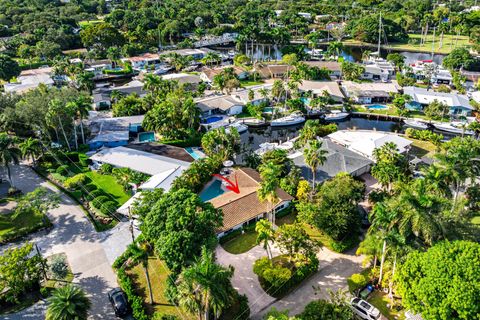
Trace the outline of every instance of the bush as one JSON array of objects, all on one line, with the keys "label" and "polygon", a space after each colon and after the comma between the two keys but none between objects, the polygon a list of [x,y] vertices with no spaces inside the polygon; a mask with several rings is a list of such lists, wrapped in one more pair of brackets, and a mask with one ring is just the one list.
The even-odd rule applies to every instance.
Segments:
[{"label": "bush", "polygon": [[51,262],[50,261],[49,270],[53,277],[57,280],[63,280],[68,274],[68,266],[64,256],[62,255],[55,255]]},{"label": "bush", "polygon": [[45,287],[41,287],[40,289],[40,293],[43,298],[47,298],[49,295],[49,289]]},{"label": "bush", "polygon": [[96,198],[102,196],[106,196],[106,194],[101,190],[97,190],[99,189],[95,190],[94,190],[86,194],[85,193],[85,197],[87,201],[91,201]]},{"label": "bush", "polygon": [[63,183],[65,188],[71,189],[75,189],[79,188],[83,185],[88,182],[89,179],[88,178],[85,174],[81,173],[70,178],[66,179],[67,180]]},{"label": "bush", "polygon": [[357,290],[362,288],[368,284],[369,280],[365,275],[358,273],[354,274],[346,281],[348,281],[350,290],[353,292],[357,291]]},{"label": "bush", "polygon": [[100,209],[102,205],[111,200],[106,196],[102,195],[95,198],[91,201],[91,204],[94,208],[99,209]]},{"label": "bush", "polygon": [[66,159],[67,159],[72,162],[76,162],[75,163],[79,161],[79,153],[74,151],[70,152],[67,152],[65,155]]},{"label": "bush", "polygon": [[102,174],[111,174],[113,169],[113,166],[109,164],[102,164],[99,170],[99,173]]},{"label": "bush", "polygon": [[405,132],[405,134],[407,137],[415,139],[424,141],[428,141],[434,144],[434,145],[438,145],[443,139],[443,135],[435,133],[431,131],[427,130],[419,130],[411,128],[407,128]]},{"label": "bush", "polygon": [[224,244],[229,241],[238,236],[242,233],[242,229],[237,229],[223,236],[219,239],[219,243],[222,244]]},{"label": "bush", "polygon": [[82,189],[83,192],[87,192],[89,193],[93,191],[98,189],[98,188],[95,184],[91,183],[84,185]]},{"label": "bush", "polygon": [[105,215],[110,215],[114,213],[118,207],[117,203],[116,203],[112,201],[108,201],[104,203],[103,203],[100,208],[101,213]]},{"label": "bush", "polygon": [[120,268],[117,272],[118,281],[120,286],[125,293],[128,301],[131,307],[133,317],[137,320],[148,320],[148,316],[147,316],[143,307],[143,299],[136,294],[134,286],[132,280],[128,276],[123,268]]},{"label": "bush", "polygon": [[152,319],[155,320],[176,320],[180,319],[178,317],[174,315],[166,314],[158,312],[155,312]]},{"label": "bush", "polygon": [[69,167],[66,165],[62,165],[60,166],[56,169],[56,173],[61,175],[64,176],[68,176],[69,174]]},{"label": "bush", "polygon": [[51,174],[52,178],[57,181],[62,183],[67,180],[67,177],[64,176],[56,172]]}]

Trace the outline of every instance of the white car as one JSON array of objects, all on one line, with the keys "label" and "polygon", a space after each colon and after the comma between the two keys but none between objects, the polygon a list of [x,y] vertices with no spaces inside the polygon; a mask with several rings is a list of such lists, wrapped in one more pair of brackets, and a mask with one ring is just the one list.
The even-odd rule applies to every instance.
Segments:
[{"label": "white car", "polygon": [[354,313],[359,319],[366,320],[376,320],[380,318],[380,311],[366,301],[359,298],[353,298],[350,303],[351,303],[351,308]]}]

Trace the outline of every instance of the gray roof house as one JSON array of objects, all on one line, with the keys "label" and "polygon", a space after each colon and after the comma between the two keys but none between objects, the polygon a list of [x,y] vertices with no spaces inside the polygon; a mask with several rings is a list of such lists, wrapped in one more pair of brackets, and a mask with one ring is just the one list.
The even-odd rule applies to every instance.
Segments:
[{"label": "gray roof house", "polygon": [[[323,149],[327,151],[326,160],[324,164],[317,169],[316,176],[316,182],[320,182],[331,178],[341,172],[346,172],[354,176],[358,176],[369,171],[373,162],[367,158],[360,155],[334,142],[327,138],[318,138],[323,144]],[[301,169],[302,175],[307,181],[312,182],[313,176],[310,168],[306,164],[304,158],[303,151],[299,151],[288,156],[289,158],[293,160],[294,164]]]},{"label": "gray roof house", "polygon": [[435,91],[417,87],[404,87],[404,93],[412,97],[412,101],[407,106],[407,108],[417,110],[423,109],[423,107],[431,103],[436,100],[437,101],[446,104],[450,109],[450,114],[455,115],[470,116],[474,108],[470,104],[469,98],[465,95],[463,95],[452,93],[447,93],[435,92]]}]

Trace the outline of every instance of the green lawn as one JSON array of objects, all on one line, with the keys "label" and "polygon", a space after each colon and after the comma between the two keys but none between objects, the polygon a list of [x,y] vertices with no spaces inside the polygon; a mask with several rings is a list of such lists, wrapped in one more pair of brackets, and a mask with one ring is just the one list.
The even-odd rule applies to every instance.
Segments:
[{"label": "green lawn", "polygon": [[406,138],[412,141],[412,147],[409,153],[414,155],[420,158],[424,156],[431,157],[436,153],[436,146],[432,143],[428,141],[424,141],[410,138]]},{"label": "green lawn", "polygon": [[381,314],[385,316],[386,318],[390,320],[401,319],[405,319],[404,313],[403,309],[402,311],[397,311],[393,309],[388,309],[387,304],[391,305],[391,301],[385,293],[379,291],[375,291],[367,298],[368,302],[380,310]]},{"label": "green lawn", "polygon": [[109,175],[103,175],[93,171],[90,171],[85,174],[92,180],[92,183],[96,184],[98,188],[111,195],[115,200],[118,204],[120,206],[126,202],[131,196],[124,191],[122,186],[118,184],[113,176]]},{"label": "green lawn", "polygon": [[264,81],[260,80],[255,81],[251,80],[240,80],[240,84],[244,87],[260,85],[264,83]]},{"label": "green lawn", "polygon": [[148,267],[154,302],[152,306],[149,302],[149,294],[144,271],[141,265],[136,266],[127,272],[131,277],[136,288],[137,293],[144,299],[144,304],[146,307],[146,311],[150,314],[157,312],[165,314],[174,315],[178,318],[187,320],[191,319],[195,319],[195,316],[186,313],[176,306],[169,303],[165,297],[166,279],[170,272],[164,263],[164,262],[154,257],[150,257]]},{"label": "green lawn", "polygon": [[84,28],[90,25],[101,23],[104,21],[102,20],[85,20],[83,21],[79,21],[78,23],[81,28]]},{"label": "green lawn", "polygon": [[253,230],[248,230],[234,238],[223,244],[222,243],[222,247],[228,252],[232,254],[239,254],[244,253],[256,246],[257,233]]},{"label": "green lawn", "polygon": [[[427,52],[432,53],[433,34],[428,34],[425,44],[420,45],[420,40],[422,36],[419,34],[409,34],[409,39],[407,43],[389,43],[387,47],[395,50],[402,51],[402,50],[409,51]],[[436,34],[435,38],[434,49],[434,53],[449,54],[454,47],[471,46],[468,36],[458,36],[458,38],[454,35],[443,35],[443,44],[440,48],[440,35]],[[349,39],[342,42],[346,45],[363,46],[377,46],[373,44],[363,43],[359,41],[353,39]]]},{"label": "green lawn", "polygon": [[0,213],[0,243],[20,237],[40,229],[47,226],[51,225],[51,224],[47,216],[37,212],[28,212],[24,210],[18,214],[13,211],[9,213]]}]

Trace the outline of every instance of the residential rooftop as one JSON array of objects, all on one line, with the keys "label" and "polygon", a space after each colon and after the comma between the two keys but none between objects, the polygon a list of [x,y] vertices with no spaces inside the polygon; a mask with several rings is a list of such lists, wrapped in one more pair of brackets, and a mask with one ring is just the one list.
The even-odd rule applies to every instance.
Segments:
[{"label": "residential rooftop", "polygon": [[469,99],[466,95],[462,95],[454,93],[444,93],[417,87],[404,87],[404,93],[412,97],[413,101],[425,105],[429,104],[437,100],[437,101],[445,104],[450,107],[462,107],[468,109],[473,110],[473,108],[470,104]]}]

